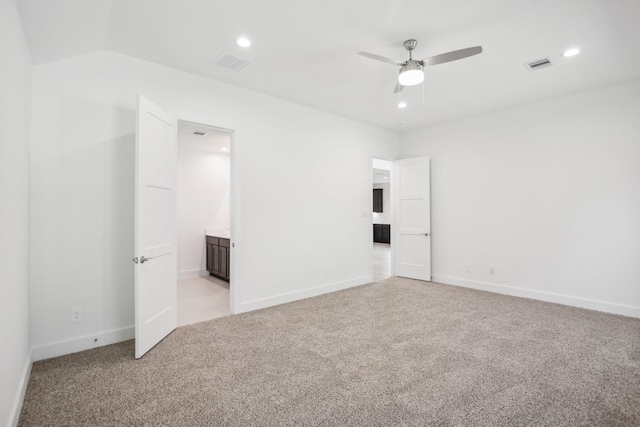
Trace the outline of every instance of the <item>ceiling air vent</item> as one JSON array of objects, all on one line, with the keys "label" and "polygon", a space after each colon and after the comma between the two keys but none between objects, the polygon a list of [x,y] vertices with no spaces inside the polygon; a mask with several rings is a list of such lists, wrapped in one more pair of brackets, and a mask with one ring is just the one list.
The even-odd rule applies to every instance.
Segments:
[{"label": "ceiling air vent", "polygon": [[223,52],[220,56],[216,59],[215,64],[238,72],[243,70],[247,66],[251,63],[250,62],[235,56]]},{"label": "ceiling air vent", "polygon": [[207,133],[202,132],[198,131],[193,131],[192,134],[198,136],[205,136]]},{"label": "ceiling air vent", "polygon": [[532,71],[548,67],[549,66],[553,65],[551,61],[547,58],[545,58],[524,64],[526,68],[530,71]]}]

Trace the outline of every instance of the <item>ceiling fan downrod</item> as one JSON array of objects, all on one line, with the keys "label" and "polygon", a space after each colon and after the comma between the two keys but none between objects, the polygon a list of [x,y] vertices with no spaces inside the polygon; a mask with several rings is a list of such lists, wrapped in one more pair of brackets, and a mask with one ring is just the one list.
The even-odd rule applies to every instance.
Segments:
[{"label": "ceiling fan downrod", "polygon": [[417,45],[417,40],[413,39],[409,39],[404,42],[403,45],[407,51],[408,51],[410,56],[409,60],[412,60],[412,52],[415,48]]}]

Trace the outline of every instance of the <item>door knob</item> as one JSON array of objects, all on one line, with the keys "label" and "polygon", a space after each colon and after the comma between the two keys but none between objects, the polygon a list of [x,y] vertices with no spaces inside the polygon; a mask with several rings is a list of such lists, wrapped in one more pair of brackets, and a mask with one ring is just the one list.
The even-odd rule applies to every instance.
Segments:
[{"label": "door knob", "polygon": [[141,257],[140,258],[140,262],[141,264],[145,262],[154,258],[155,257],[151,257],[147,258],[143,256]]},{"label": "door knob", "polygon": [[429,237],[430,235],[430,233],[428,232],[423,234],[425,235],[423,236],[425,236]]}]

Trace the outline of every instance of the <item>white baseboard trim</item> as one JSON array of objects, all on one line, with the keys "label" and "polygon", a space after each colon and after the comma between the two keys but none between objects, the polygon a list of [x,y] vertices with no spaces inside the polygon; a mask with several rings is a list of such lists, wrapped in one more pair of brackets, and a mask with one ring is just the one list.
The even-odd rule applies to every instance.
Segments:
[{"label": "white baseboard trim", "polygon": [[594,310],[631,317],[640,318],[640,307],[619,304],[565,295],[547,292],[502,285],[484,282],[475,281],[440,275],[432,275],[432,281],[450,285],[458,286],[514,296],[538,300]]},{"label": "white baseboard trim", "polygon": [[205,269],[202,270],[198,269],[194,269],[192,270],[184,270],[179,272],[178,275],[178,279],[184,279],[198,277],[204,276],[208,276],[209,272]]},{"label": "white baseboard trim", "polygon": [[282,294],[270,297],[253,300],[240,303],[234,313],[237,314],[274,306],[286,303],[308,298],[365,284],[371,283],[371,276],[365,276],[345,281],[328,284],[320,286]]},{"label": "white baseboard trim", "polygon": [[134,338],[135,334],[135,329],[133,325],[125,328],[93,334],[58,342],[32,348],[32,357],[34,362],[90,349],[116,343]]},{"label": "white baseboard trim", "polygon": [[29,380],[33,362],[32,361],[32,356],[33,355],[29,354],[26,360],[22,373],[21,380],[14,401],[8,421],[8,426],[15,427],[18,425],[19,420]]}]

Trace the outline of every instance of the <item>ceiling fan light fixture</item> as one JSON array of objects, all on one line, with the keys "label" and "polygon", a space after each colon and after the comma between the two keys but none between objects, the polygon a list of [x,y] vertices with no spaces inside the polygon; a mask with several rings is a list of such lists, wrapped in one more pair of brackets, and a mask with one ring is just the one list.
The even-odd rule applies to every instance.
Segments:
[{"label": "ceiling fan light fixture", "polygon": [[419,84],[424,80],[424,76],[423,67],[418,61],[413,60],[409,60],[406,64],[402,66],[399,72],[399,84],[403,86],[411,86]]}]

